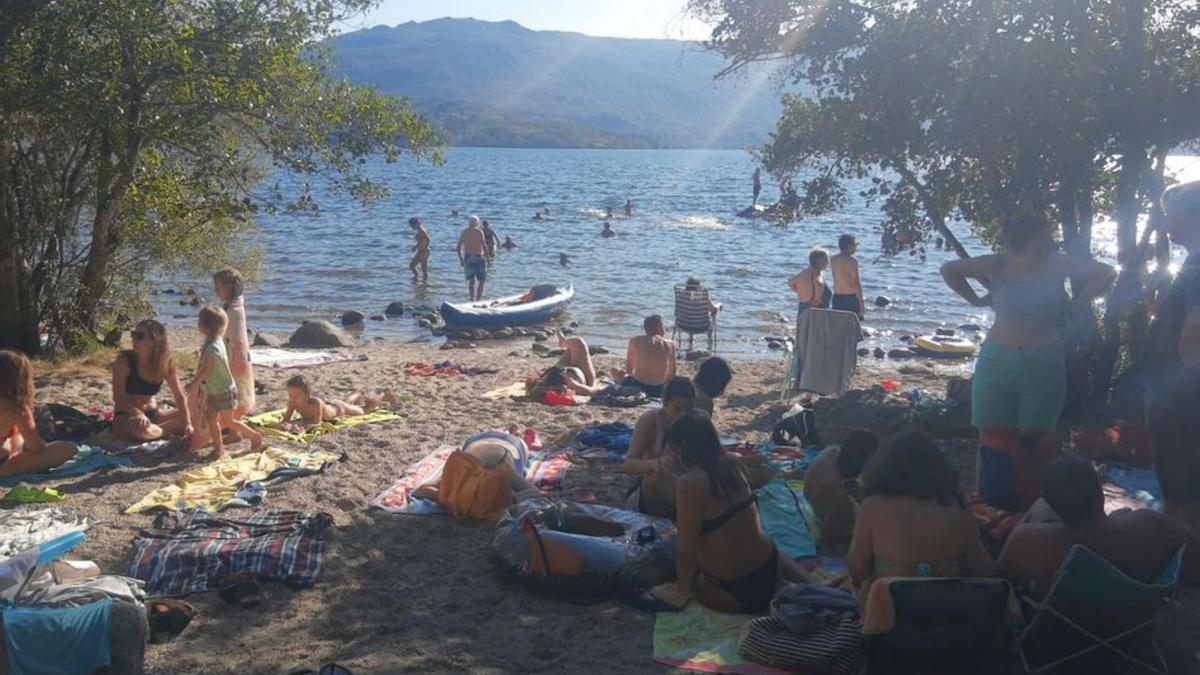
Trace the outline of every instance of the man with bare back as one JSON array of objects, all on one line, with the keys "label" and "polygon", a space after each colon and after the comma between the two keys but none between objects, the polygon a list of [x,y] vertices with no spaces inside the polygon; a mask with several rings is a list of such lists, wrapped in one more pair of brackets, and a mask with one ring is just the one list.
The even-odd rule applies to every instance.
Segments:
[{"label": "man with bare back", "polygon": [[457,247],[457,253],[469,284],[469,295],[471,301],[477,301],[482,298],[487,272],[487,264],[485,256],[486,246],[486,238],[480,227],[480,220],[477,216],[473,215],[468,218],[468,227],[461,232]]},{"label": "man with bare back", "polygon": [[643,325],[645,334],[631,339],[628,344],[625,373],[616,372],[613,379],[620,382],[622,386],[636,387],[651,397],[661,398],[665,383],[676,375],[676,352],[674,343],[665,338],[665,325],[661,315],[651,315],[644,320]]},{"label": "man with bare back", "polygon": [[577,368],[583,376],[584,383],[588,386],[596,385],[596,374],[589,347],[583,338],[574,336],[568,336],[560,329],[556,334],[559,347],[565,351],[558,364],[564,368]]}]

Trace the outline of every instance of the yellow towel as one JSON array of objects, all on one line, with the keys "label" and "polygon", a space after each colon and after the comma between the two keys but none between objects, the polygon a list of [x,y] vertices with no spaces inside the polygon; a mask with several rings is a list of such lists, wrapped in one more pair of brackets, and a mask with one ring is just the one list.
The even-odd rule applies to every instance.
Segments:
[{"label": "yellow towel", "polygon": [[525,381],[520,381],[512,384],[489,391],[481,395],[481,398],[492,400],[521,399],[526,398],[527,392]]},{"label": "yellow towel", "polygon": [[316,425],[311,425],[301,432],[294,432],[276,428],[272,426],[281,423],[284,410],[280,409],[245,418],[245,422],[251,426],[260,427],[263,434],[268,437],[305,443],[309,443],[319,435],[362,424],[401,419],[403,415],[389,410],[379,409],[363,415],[355,416],[345,416],[325,421]]},{"label": "yellow towel", "polygon": [[185,510],[198,507],[216,512],[234,497],[238,489],[248,482],[264,480],[275,470],[283,467],[315,471],[320,470],[324,465],[339,459],[339,455],[325,451],[306,451],[269,448],[261,452],[227,457],[214,463],[198,467],[183,475],[175,484],[154,490],[125,511],[130,514],[161,508],[169,510]]}]

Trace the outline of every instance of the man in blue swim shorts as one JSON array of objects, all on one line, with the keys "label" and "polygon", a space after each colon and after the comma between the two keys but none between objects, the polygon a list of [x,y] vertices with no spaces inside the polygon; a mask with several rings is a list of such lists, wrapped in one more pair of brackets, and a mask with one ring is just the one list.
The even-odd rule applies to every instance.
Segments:
[{"label": "man in blue swim shorts", "polygon": [[485,257],[486,243],[486,238],[480,227],[480,220],[478,216],[471,215],[468,220],[468,227],[461,232],[457,247],[457,252],[469,286],[470,301],[481,301],[487,272],[487,265]]}]

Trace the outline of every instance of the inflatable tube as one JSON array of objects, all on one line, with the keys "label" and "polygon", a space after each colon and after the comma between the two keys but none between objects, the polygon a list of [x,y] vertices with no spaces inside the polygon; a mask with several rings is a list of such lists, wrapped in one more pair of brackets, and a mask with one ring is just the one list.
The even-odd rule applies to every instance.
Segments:
[{"label": "inflatable tube", "polygon": [[977,347],[973,342],[959,337],[935,336],[921,336],[913,339],[910,346],[913,351],[923,356],[947,358],[966,358],[976,355]]},{"label": "inflatable tube", "polygon": [[490,557],[495,564],[531,589],[582,602],[602,601],[625,591],[643,589],[675,579],[675,527],[672,521],[605,506],[537,499],[520,503],[510,508],[498,523],[490,544]]},{"label": "inflatable tube", "polygon": [[439,311],[448,329],[496,329],[504,327],[535,325],[547,322],[566,309],[576,293],[572,284],[561,287],[547,286],[545,296],[527,300],[524,294],[505,297],[494,300],[471,303],[455,303],[443,302]]}]

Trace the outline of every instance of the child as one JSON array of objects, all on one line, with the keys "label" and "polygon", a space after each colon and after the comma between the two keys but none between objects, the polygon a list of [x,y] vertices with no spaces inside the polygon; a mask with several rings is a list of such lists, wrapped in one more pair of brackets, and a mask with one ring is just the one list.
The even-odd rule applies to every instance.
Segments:
[{"label": "child", "polygon": [[63,464],[77,453],[77,445],[64,441],[46,442],[37,431],[33,411],[35,392],[31,362],[22,354],[11,351],[0,351],[0,476],[9,476],[39,472]]},{"label": "child", "polygon": [[231,374],[223,338],[229,320],[222,309],[211,306],[201,307],[198,320],[198,326],[205,339],[195,377],[197,381],[202,382],[207,398],[209,416],[208,426],[214,448],[210,459],[219,459],[225,455],[222,433],[222,426],[233,428],[238,434],[251,440],[251,450],[257,450],[263,445],[263,437],[240,420],[234,418],[234,411],[238,406],[238,390]]},{"label": "child", "polygon": [[250,356],[243,295],[244,283],[242,274],[235,268],[227,267],[213,274],[214,291],[221,300],[228,319],[225,341],[228,352],[230,370],[237,388],[239,402],[233,414],[237,418],[241,418],[250,412],[255,406],[255,385]]},{"label": "child", "polygon": [[283,417],[281,424],[286,424],[290,422],[294,413],[299,413],[302,420],[310,424],[319,424],[323,421],[345,416],[354,416],[366,414],[378,408],[381,403],[395,404],[397,400],[393,394],[386,392],[381,395],[369,397],[362,393],[356,393],[346,401],[335,399],[323,400],[313,396],[309,385],[302,375],[295,375],[285,383],[288,396],[288,405]]}]

